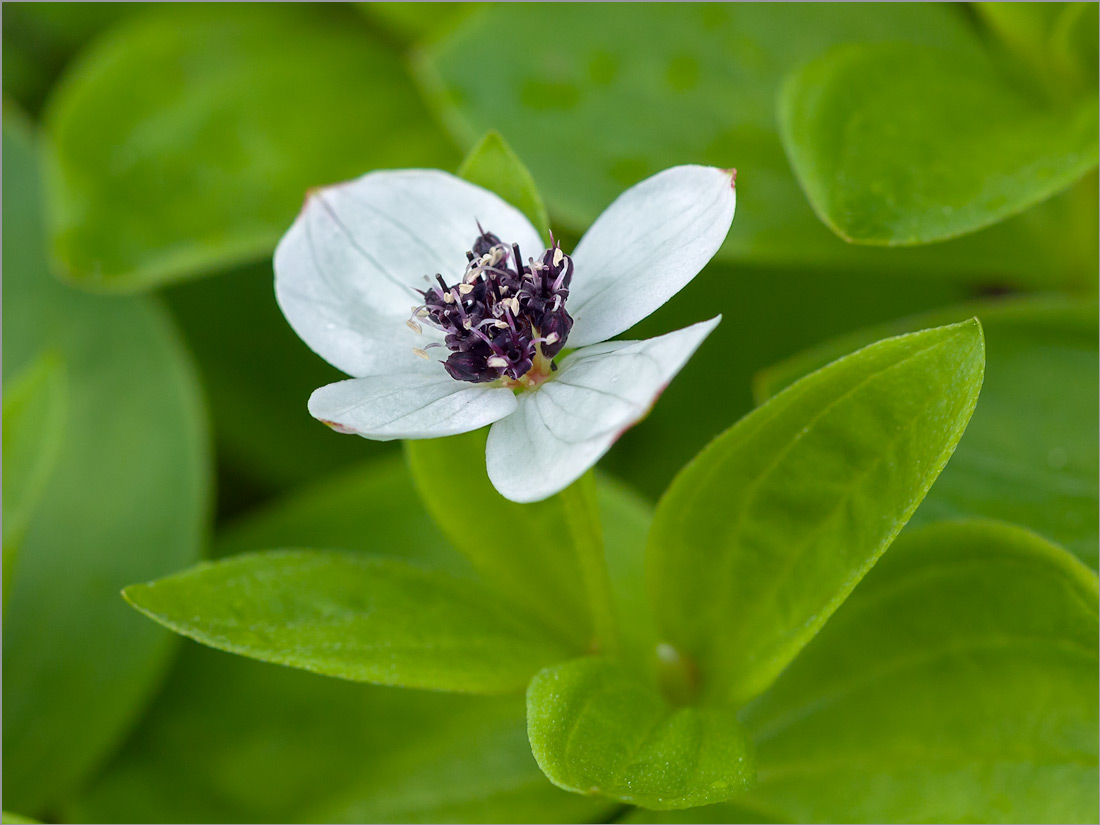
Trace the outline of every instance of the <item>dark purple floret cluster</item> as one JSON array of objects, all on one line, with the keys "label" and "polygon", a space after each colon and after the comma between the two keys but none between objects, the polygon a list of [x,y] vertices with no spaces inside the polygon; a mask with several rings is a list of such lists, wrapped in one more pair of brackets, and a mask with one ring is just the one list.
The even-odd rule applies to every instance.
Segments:
[{"label": "dark purple floret cluster", "polygon": [[[507,246],[495,235],[478,227],[481,233],[474,241],[462,280],[450,287],[438,273],[435,277],[439,284],[421,292],[425,303],[415,309],[409,326],[418,331],[422,322],[445,332],[445,345],[452,353],[443,364],[450,375],[457,380],[482,383],[500,380],[520,382],[531,373],[548,374],[554,367],[552,360],[564,346],[573,322],[565,307],[574,266],[571,258],[563,253],[557,242],[538,257],[524,264],[518,244]],[[426,357],[426,348],[415,351]]]}]

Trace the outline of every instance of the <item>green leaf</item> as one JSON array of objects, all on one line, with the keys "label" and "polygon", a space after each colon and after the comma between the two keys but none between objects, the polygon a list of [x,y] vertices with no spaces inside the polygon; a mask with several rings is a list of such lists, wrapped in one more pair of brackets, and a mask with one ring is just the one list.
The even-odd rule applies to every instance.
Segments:
[{"label": "green leaf", "polygon": [[65,379],[63,366],[57,356],[43,355],[13,378],[3,391],[3,444],[4,466],[3,507],[3,595],[5,607],[19,545],[34,509],[40,499],[61,447],[66,410]]},{"label": "green leaf", "polygon": [[1098,164],[1097,101],[1095,95],[1064,109],[1043,105],[1009,83],[987,58],[921,46],[889,44],[841,46],[793,73],[784,87],[779,104],[780,131],[791,163],[818,216],[844,239],[855,243],[897,245],[930,243],[974,231],[1017,213],[1063,189]]},{"label": "green leaf", "polygon": [[[592,634],[591,618],[584,596],[576,549],[566,525],[560,496],[532,504],[517,504],[506,499],[493,488],[484,469],[486,430],[442,439],[405,441],[405,449],[412,475],[426,507],[448,539],[468,559],[481,577],[512,603],[569,641],[575,652],[586,650]],[[461,513],[476,501],[478,512],[492,514],[489,523],[470,523]],[[467,468],[466,472],[441,472],[439,468]]]},{"label": "green leaf", "polygon": [[71,822],[202,822],[595,822],[605,820],[613,803],[567,793],[554,787],[540,772],[527,741],[523,697],[488,697],[394,689],[323,678],[305,672],[276,667],[189,644],[165,684],[166,689],[118,757],[79,800],[62,813]]},{"label": "green leaf", "polygon": [[19,814],[3,811],[1,821],[6,825],[37,825],[38,821]]},{"label": "green leaf", "polygon": [[65,798],[110,751],[141,710],[164,671],[173,645],[171,636],[139,618],[118,597],[118,589],[131,582],[156,577],[196,562],[206,535],[210,472],[204,414],[192,364],[159,305],[142,298],[98,298],[62,286],[47,271],[44,232],[39,223],[38,158],[32,139],[6,111],[4,120],[3,259],[5,304],[3,342],[5,375],[17,375],[44,352],[55,352],[65,365],[67,406],[64,440],[26,530],[4,620],[4,753],[19,755],[3,761],[4,803],[34,815]]},{"label": "green leaf", "polygon": [[981,326],[973,320],[878,342],[803,379],[731,427],[680,473],[658,505],[647,550],[647,565],[659,623],[667,643],[700,665],[708,697],[742,703],[765,689],[823,625],[898,534],[947,462],[973,411],[982,379],[984,352]]},{"label": "green leaf", "polygon": [[564,650],[537,628],[522,622],[472,581],[393,560],[340,553],[303,550],[248,554],[201,566],[154,582],[126,587],[125,598],[147,616],[181,634],[218,649],[331,676],[380,684],[493,694],[522,689],[535,670],[564,656]]},{"label": "green leaf", "polygon": [[300,207],[306,190],[388,166],[451,165],[454,153],[426,113],[396,54],[376,40],[350,9],[285,6],[265,8],[245,5],[229,7],[170,6],[136,18],[96,45],[69,74],[48,109],[50,206],[54,253],[69,278],[85,287],[133,291],[268,256]]},{"label": "green leaf", "polygon": [[882,337],[976,316],[981,318],[988,343],[988,361],[982,393],[973,419],[952,461],[915,515],[914,524],[972,516],[1012,520],[1062,544],[1095,570],[1100,539],[1100,495],[1097,433],[1100,358],[1097,347],[1098,328],[1096,304],[1051,298],[979,302],[950,308],[858,331],[808,350],[759,374],[756,383],[757,398],[763,399],[846,352]]},{"label": "green leaf", "polygon": [[528,689],[528,733],[535,758],[546,775],[558,786],[578,793],[599,794],[648,808],[669,809],[692,807],[728,799],[744,790],[752,782],[754,769],[752,744],[730,708],[671,707],[653,688],[616,664],[599,658],[584,658],[547,668],[533,679]]},{"label": "green leaf", "polygon": [[[604,820],[611,802],[566,793],[552,786],[537,767],[527,741],[523,701],[510,697],[482,697],[380,688],[268,665],[188,644],[176,669],[165,681],[166,689],[119,755],[74,807],[65,811],[71,821],[129,822],[162,820],[167,809],[182,822],[266,821],[467,822],[487,821],[552,822]],[[373,461],[272,503],[231,524],[218,538],[215,554],[237,553],[288,543],[367,551],[464,570],[464,559],[448,546],[419,501],[402,461],[389,458]],[[643,624],[642,549],[648,526],[648,508],[623,486],[601,478],[598,486],[609,562],[628,636]]]},{"label": "green leaf", "polygon": [[[1096,577],[1068,553],[1019,528],[1005,524],[974,522],[940,525],[906,533],[772,688],[744,711],[743,718],[758,746],[759,783],[747,800],[792,821],[908,822],[1095,822],[1097,808],[1098,650]],[[717,808],[709,821],[725,821]]]},{"label": "green leaf", "polygon": [[529,172],[500,134],[494,130],[487,133],[465,158],[459,168],[458,175],[475,184],[494,192],[525,214],[545,240],[549,226],[549,218],[535,183]]},{"label": "green leaf", "polygon": [[[840,240],[816,219],[790,169],[776,130],[775,102],[782,81],[793,67],[839,43],[905,42],[972,54],[983,48],[961,10],[933,4],[644,4],[632,9],[629,26],[622,25],[621,10],[611,5],[547,4],[485,4],[446,35],[413,53],[418,79],[459,142],[470,148],[487,129],[499,129],[533,174],[558,226],[581,232],[628,186],[667,167],[690,162],[738,168],[738,217],[718,257],[774,267],[816,265],[842,271],[941,276],[987,281],[992,276],[1014,282],[1043,283],[1095,280],[1095,256],[1078,260],[1070,224],[1046,219],[1054,204],[971,238],[931,248],[891,250],[856,247]],[[486,51],[483,44],[498,41],[503,32],[523,49]]]}]

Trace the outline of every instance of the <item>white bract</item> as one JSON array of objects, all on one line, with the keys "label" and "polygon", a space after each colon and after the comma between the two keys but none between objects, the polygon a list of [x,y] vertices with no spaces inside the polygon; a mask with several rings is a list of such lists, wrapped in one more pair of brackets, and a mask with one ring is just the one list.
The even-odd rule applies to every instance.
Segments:
[{"label": "white bract", "polygon": [[[491,424],[486,451],[488,477],[503,496],[517,502],[537,501],[564,489],[598,461],[624,431],[644,417],[658,396],[718,323],[720,316],[646,341],[608,341],[649,315],[686,285],[715,254],[729,231],[735,208],[733,172],[704,166],[679,166],[664,171],[625,191],[595,222],[576,247],[564,305],[573,322],[565,346],[573,349],[550,370],[547,358],[524,379],[458,380],[426,353],[449,353],[444,330],[425,323],[424,290],[436,290],[438,307],[461,303],[480,261],[468,252],[484,231],[535,255],[529,268],[508,252],[498,266],[536,283],[545,246],[524,214],[492,193],[443,172],[424,170],[381,171],[313,192],[275,252],[276,294],[280,307],[296,332],[315,352],[353,378],[317,389],[309,399],[309,413],[338,431],[378,440],[429,438],[460,434]],[[503,306],[479,326],[493,332],[513,322],[509,301],[496,298]],[[501,248],[481,259],[488,270],[501,259]],[[544,260],[556,264],[568,257],[551,247]],[[493,356],[485,365],[503,370],[506,359]],[[561,345],[560,336],[549,336],[541,346]],[[444,291],[428,280],[441,273]]]}]

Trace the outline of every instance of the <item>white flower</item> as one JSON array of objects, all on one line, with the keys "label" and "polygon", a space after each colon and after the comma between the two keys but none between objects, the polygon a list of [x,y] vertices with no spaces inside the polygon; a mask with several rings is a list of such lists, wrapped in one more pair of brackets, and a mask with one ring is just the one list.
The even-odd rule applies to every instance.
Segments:
[{"label": "white flower", "polygon": [[[309,399],[309,413],[337,430],[379,440],[427,438],[454,435],[492,424],[487,443],[487,472],[495,488],[514,502],[538,501],[565,488],[599,460],[624,431],[644,417],[662,390],[719,322],[721,316],[647,341],[608,341],[649,315],[688,283],[714,255],[728,233],[735,209],[734,172],[709,167],[681,166],[663,171],[623,193],[596,221],[569,257],[555,245],[548,250],[524,215],[492,193],[443,172],[423,170],[382,171],[313,192],[275,252],[276,294],[280,307],[297,333],[316,353],[354,378],[317,389]],[[577,349],[551,364],[562,345]],[[446,367],[429,354],[449,355]]]}]

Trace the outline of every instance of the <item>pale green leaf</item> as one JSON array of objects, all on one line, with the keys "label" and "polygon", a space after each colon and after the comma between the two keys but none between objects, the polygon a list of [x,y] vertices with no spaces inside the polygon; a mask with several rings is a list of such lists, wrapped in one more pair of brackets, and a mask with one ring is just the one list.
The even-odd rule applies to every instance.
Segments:
[{"label": "pale green leaf", "polygon": [[371,35],[365,23],[350,8],[289,5],[189,6],[165,6],[127,22],[93,47],[70,71],[48,108],[50,207],[54,254],[68,276],[81,285],[97,289],[134,290],[268,256],[293,219],[308,188],[348,179],[380,166],[451,165],[455,156],[421,103],[395,52]]},{"label": "pale green leaf", "polygon": [[883,337],[975,316],[981,319],[987,338],[988,360],[982,394],[969,428],[952,461],[914,516],[914,524],[971,516],[998,518],[1024,525],[1068,548],[1095,570],[1100,539],[1098,474],[1100,398],[1097,310],[1095,304],[1049,298],[979,302],[945,309],[864,330],[822,344],[762,372],[755,383],[760,401],[846,352]]},{"label": "pale green leaf", "polygon": [[471,580],[389,559],[332,552],[302,550],[247,554],[208,564],[153,582],[126,587],[125,598],[147,616],[181,634],[218,649],[331,676],[372,683],[491,694],[521,690],[537,669],[564,656],[566,652],[541,630],[522,621]]},{"label": "pale green leaf", "polygon": [[5,375],[16,375],[44,352],[55,352],[65,365],[67,406],[64,440],[24,535],[4,622],[4,754],[3,781],[6,805],[35,814],[66,797],[115,745],[140,712],[168,663],[173,638],[135,615],[117,596],[120,588],[134,581],[156,577],[196,562],[205,538],[209,490],[208,445],[200,396],[192,365],[161,307],[145,299],[93,297],[63,286],[51,276],[44,257],[45,238],[39,222],[38,157],[30,138],[5,111],[3,213],[4,324],[3,341]]},{"label": "pale green leaf", "polygon": [[20,542],[54,465],[62,444],[66,406],[64,367],[58,357],[46,353],[25,368],[3,388],[3,449],[4,463],[3,506],[3,597],[5,606]]},{"label": "pale green leaf", "polygon": [[544,204],[530,173],[499,133],[495,130],[487,133],[465,158],[459,168],[458,175],[475,184],[494,192],[525,214],[545,240],[549,227],[549,221]]},{"label": "pale green leaf", "polygon": [[[1098,689],[1097,578],[1069,553],[1018,527],[990,522],[942,524],[905,534],[769,691],[744,710],[743,717],[758,746],[759,783],[747,800],[792,821],[906,822],[1095,822],[1098,803],[1097,770]],[[720,809],[712,810],[713,821],[725,821]]]},{"label": "pale green leaf", "polygon": [[646,554],[659,624],[666,641],[701,667],[707,696],[742,703],[766,688],[822,626],[897,535],[946,464],[973,411],[982,379],[984,352],[981,325],[972,321],[881,341],[812,374],[743,419],[716,440],[678,475],[658,505]]},{"label": "pale green leaf", "polygon": [[694,807],[731,798],[751,784],[754,771],[752,745],[731,708],[671,707],[653,687],[611,661],[587,657],[545,669],[533,679],[528,690],[528,731],[533,753],[543,771],[557,786],[580,793],[599,794],[648,808],[667,809]]},{"label": "pale green leaf", "polygon": [[785,85],[779,103],[780,132],[793,168],[819,217],[844,239],[863,244],[910,245],[943,240],[980,229],[1019,212],[1065,188],[1097,165],[1097,103],[1095,95],[1057,107],[1034,99],[1001,75],[986,57],[914,45],[842,45],[794,72]]}]

